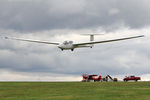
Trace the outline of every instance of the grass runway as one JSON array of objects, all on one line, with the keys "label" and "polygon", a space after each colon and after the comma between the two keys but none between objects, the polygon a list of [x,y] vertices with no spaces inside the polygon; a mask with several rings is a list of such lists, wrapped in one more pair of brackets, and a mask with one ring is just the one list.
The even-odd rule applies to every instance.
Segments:
[{"label": "grass runway", "polygon": [[150,100],[150,82],[94,82],[96,83],[92,82],[0,82],[0,100]]}]

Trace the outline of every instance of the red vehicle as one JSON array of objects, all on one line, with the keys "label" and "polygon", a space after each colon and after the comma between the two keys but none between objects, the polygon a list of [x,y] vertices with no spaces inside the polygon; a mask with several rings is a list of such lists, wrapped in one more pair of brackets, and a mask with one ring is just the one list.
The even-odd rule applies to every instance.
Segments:
[{"label": "red vehicle", "polygon": [[99,81],[103,78],[102,77],[100,74],[99,76],[94,74],[93,75],[83,74],[82,77],[83,75],[83,80],[81,81],[86,82],[88,82],[92,80],[95,81],[93,82]]},{"label": "red vehicle", "polygon": [[135,80],[135,81],[142,80],[140,79],[142,78],[133,76],[130,76],[126,77],[123,79],[124,81]]}]

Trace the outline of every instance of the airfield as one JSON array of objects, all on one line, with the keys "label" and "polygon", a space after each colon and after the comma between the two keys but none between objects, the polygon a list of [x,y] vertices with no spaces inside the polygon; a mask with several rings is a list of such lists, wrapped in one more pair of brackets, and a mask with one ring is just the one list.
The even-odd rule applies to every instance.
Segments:
[{"label": "airfield", "polygon": [[150,82],[0,82],[0,100],[101,100],[99,99],[104,100],[149,100],[150,96]]}]

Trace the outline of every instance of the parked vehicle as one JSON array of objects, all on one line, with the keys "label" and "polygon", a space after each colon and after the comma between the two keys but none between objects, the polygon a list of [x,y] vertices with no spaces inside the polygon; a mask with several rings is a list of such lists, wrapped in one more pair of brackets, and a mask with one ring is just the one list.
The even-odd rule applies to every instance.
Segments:
[{"label": "parked vehicle", "polygon": [[127,78],[127,76],[122,80],[126,82],[127,81],[132,80],[137,81],[142,79],[139,77],[132,76],[128,76]]},{"label": "parked vehicle", "polygon": [[93,75],[83,74],[82,77],[83,75],[83,80],[81,81],[86,82],[95,81],[93,82],[99,81],[103,78],[102,77],[100,74],[99,76],[94,74]]}]

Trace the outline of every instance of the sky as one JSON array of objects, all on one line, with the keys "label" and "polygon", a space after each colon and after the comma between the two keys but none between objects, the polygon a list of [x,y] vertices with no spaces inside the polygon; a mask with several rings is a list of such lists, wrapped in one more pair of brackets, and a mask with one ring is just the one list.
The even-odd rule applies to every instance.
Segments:
[{"label": "sky", "polygon": [[119,78],[121,80],[126,76],[130,75],[134,75],[139,76],[145,81],[150,81],[150,45],[149,47],[150,39],[149,33],[150,31],[150,0],[0,0],[0,36],[16,37],[19,38],[55,42],[62,42],[65,40],[72,40],[76,43],[89,41],[89,36],[83,36],[80,34],[103,34],[105,35],[95,36],[95,41],[106,40],[132,36],[139,35],[145,35],[145,37],[141,38],[123,41],[114,42],[95,45],[94,48],[85,48],[75,49],[72,53],[72,51],[62,51],[53,45],[23,42],[10,40],[6,40],[0,37],[0,81],[82,81],[82,74],[98,74],[103,76],[108,75]]}]

